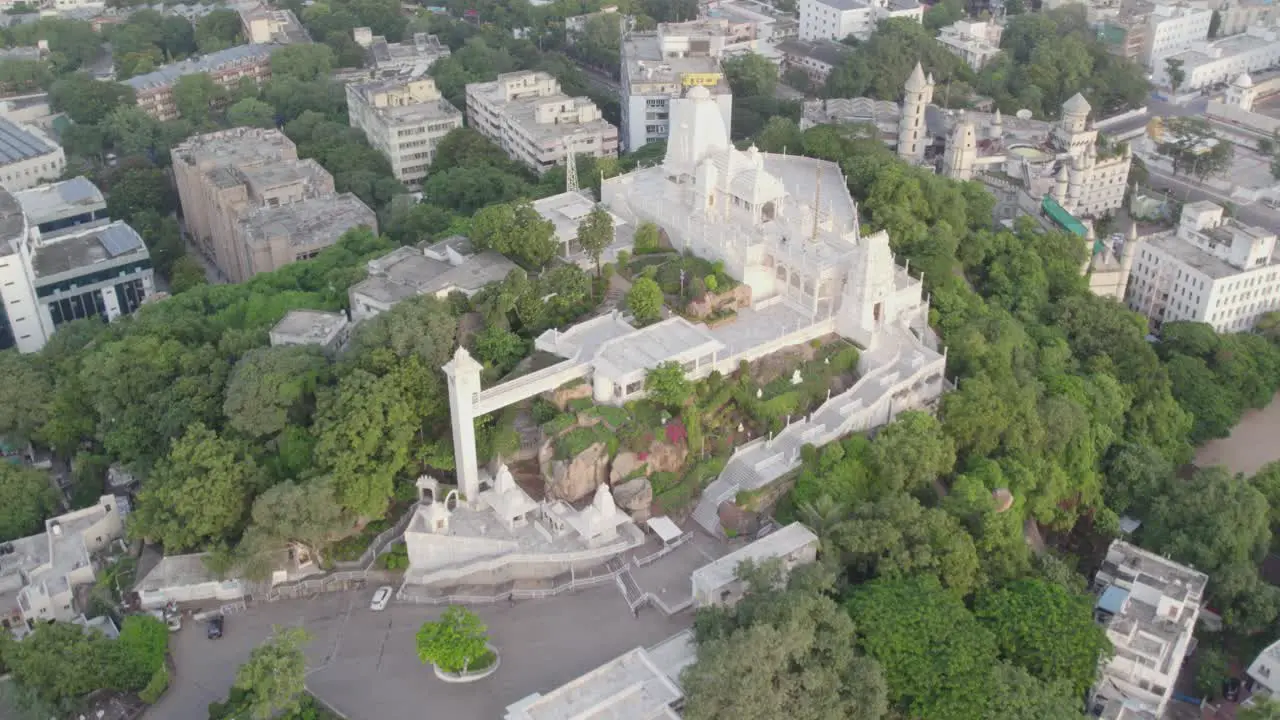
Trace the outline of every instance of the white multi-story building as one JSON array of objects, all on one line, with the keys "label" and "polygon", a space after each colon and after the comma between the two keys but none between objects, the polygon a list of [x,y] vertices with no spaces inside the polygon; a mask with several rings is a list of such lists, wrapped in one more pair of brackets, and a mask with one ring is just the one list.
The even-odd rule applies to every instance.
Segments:
[{"label": "white multi-story building", "polygon": [[500,145],[509,156],[541,173],[565,162],[566,156],[584,154],[596,157],[616,157],[618,153],[618,129],[604,119],[598,107],[587,97],[571,97],[563,93],[555,77],[545,72],[522,71],[499,75],[494,82],[474,83],[466,85],[468,125]]},{"label": "white multi-story building", "polygon": [[705,20],[660,24],[654,33],[631,33],[623,40],[621,77],[622,119],[621,135],[624,149],[633,152],[649,142],[665,141],[670,133],[671,100],[681,98],[691,87],[704,87],[715,98],[727,126],[731,124],[732,94],[721,65],[727,42],[728,20]]},{"label": "white multi-story building", "polygon": [[[1262,27],[1252,27],[1244,34],[1236,35],[1210,42],[1198,42],[1192,49],[1170,55],[1168,58],[1180,60],[1185,78],[1178,88],[1179,92],[1197,90],[1220,83],[1228,83],[1243,73],[1252,73],[1280,65],[1280,34],[1275,30]],[[1170,87],[1170,81],[1166,60],[1153,64],[1153,82],[1160,87]]]},{"label": "white multi-story building", "polygon": [[1280,308],[1280,267],[1271,257],[1276,245],[1275,233],[1224,217],[1223,208],[1208,201],[1185,204],[1177,231],[1142,239],[1134,255],[1127,296],[1128,307],[1147,316],[1154,326],[1166,321],[1189,321],[1209,323],[1219,333],[1251,330],[1261,314]]},{"label": "white multi-story building", "polygon": [[0,628],[21,633],[34,628],[37,622],[72,621],[81,613],[75,606],[75,588],[95,582],[94,554],[103,550],[114,540],[123,536],[124,517],[127,511],[125,500],[104,494],[95,505],[52,518],[45,522],[45,532],[0,544]]},{"label": "white multi-story building", "polygon": [[980,70],[1000,52],[1000,43],[1003,27],[998,23],[991,21],[974,21],[962,20],[942,28],[937,41],[975,70]]},{"label": "white multi-story building", "polygon": [[800,0],[799,7],[800,26],[799,35],[802,40],[826,39],[839,41],[851,36],[861,40],[867,39],[881,20],[897,17],[905,17],[921,23],[923,16],[923,7],[915,0],[870,0],[866,2],[859,0]]},{"label": "white multi-story building", "polygon": [[1099,677],[1092,691],[1090,704],[1095,714],[1118,701],[1160,717],[1168,704],[1191,640],[1208,580],[1207,575],[1117,539],[1109,548],[1106,558],[1095,577],[1093,586],[1098,595],[1095,611],[1114,647],[1114,654],[1100,670]]},{"label": "white multi-story building", "polygon": [[1254,695],[1261,695],[1271,697],[1280,696],[1280,641],[1276,641],[1263,650],[1248,667],[1247,672],[1248,680]]},{"label": "white multi-story building", "polygon": [[286,9],[277,9],[261,4],[239,8],[243,32],[249,43],[254,44],[274,43],[279,44],[306,43],[311,41],[309,35],[293,11]]},{"label": "white multi-story building", "polygon": [[350,124],[364,132],[370,144],[388,158],[395,177],[411,187],[420,185],[434,159],[434,150],[440,139],[453,130],[462,127],[463,117],[460,111],[444,100],[431,77],[400,77],[349,84],[346,89]]},{"label": "white multi-story building", "polygon": [[0,117],[0,186],[9,191],[18,191],[58,179],[65,167],[65,155],[63,149],[35,127],[17,124]]},{"label": "white multi-story building", "polygon": [[1208,38],[1213,11],[1203,2],[1157,3],[1150,11],[1142,58],[1147,67],[1152,68],[1164,62],[1164,58],[1191,48]]},{"label": "white multi-story building", "polygon": [[421,76],[439,59],[450,56],[451,51],[447,44],[441,43],[437,36],[424,33],[415,33],[410,41],[399,43],[389,43],[384,36],[374,36],[370,28],[362,27],[353,29],[353,40],[366,50],[365,67],[366,77],[385,77],[406,74]]}]

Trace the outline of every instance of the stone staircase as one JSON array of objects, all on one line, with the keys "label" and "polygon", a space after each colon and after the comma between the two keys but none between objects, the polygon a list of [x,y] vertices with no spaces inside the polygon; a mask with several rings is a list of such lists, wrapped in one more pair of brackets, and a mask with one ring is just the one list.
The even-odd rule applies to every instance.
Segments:
[{"label": "stone staircase", "polygon": [[632,575],[629,568],[621,571],[615,578],[619,588],[630,609],[635,610],[643,604],[645,600],[645,593],[639,586]]}]

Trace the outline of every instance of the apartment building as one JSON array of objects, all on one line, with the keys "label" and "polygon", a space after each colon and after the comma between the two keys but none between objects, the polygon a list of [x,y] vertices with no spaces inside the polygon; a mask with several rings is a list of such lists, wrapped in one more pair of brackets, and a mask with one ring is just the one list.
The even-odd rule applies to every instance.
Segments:
[{"label": "apartment building", "polygon": [[371,145],[389,159],[395,177],[410,187],[419,187],[434,159],[435,146],[446,134],[463,126],[463,114],[446,101],[437,90],[434,80],[427,76],[414,77],[403,75],[398,77],[348,84],[346,90],[350,125],[364,132]]},{"label": "apartment building", "polygon": [[366,50],[365,67],[371,78],[395,76],[403,74],[421,76],[439,59],[450,55],[451,51],[447,45],[441,42],[437,36],[424,33],[415,33],[409,42],[397,43],[389,43],[384,36],[374,36],[368,27],[353,29],[353,40]]},{"label": "apartment building", "polygon": [[962,20],[941,29],[937,41],[976,71],[981,69],[1000,53],[1000,42],[1003,26],[993,21],[972,21]]},{"label": "apartment building", "polygon": [[782,54],[782,70],[798,69],[806,73],[813,87],[818,88],[824,85],[831,72],[852,52],[848,46],[829,40],[803,41],[799,40],[786,40],[775,45],[778,52]]},{"label": "apartment building", "polygon": [[1217,37],[1223,37],[1246,32],[1248,28],[1257,26],[1272,28],[1280,26],[1280,8],[1271,0],[1210,0],[1210,6],[1218,11],[1221,19]]},{"label": "apartment building", "polygon": [[164,66],[150,73],[136,76],[122,82],[135,90],[136,104],[154,118],[161,120],[177,119],[180,115],[172,94],[173,85],[180,77],[200,73],[207,73],[221,87],[229,90],[234,88],[242,78],[249,78],[260,83],[270,77],[270,55],[281,46],[274,43],[242,45]]},{"label": "apartment building", "polygon": [[107,548],[114,540],[123,536],[124,517],[127,511],[126,501],[104,494],[95,505],[47,520],[43,533],[0,544],[0,627],[20,634],[34,628],[37,622],[62,621],[74,621],[81,612],[75,607],[74,593],[77,587],[93,583],[96,575],[93,555]]},{"label": "apartment building", "polygon": [[565,161],[567,154],[586,154],[596,157],[617,157],[619,144],[617,128],[604,120],[599,108],[587,97],[574,98],[564,94],[554,76],[544,72],[523,71],[498,75],[497,81],[467,84],[466,89],[468,124],[503,148],[510,157],[542,173]]},{"label": "apartment building", "polygon": [[1261,314],[1280,308],[1280,267],[1271,257],[1276,245],[1276,234],[1262,228],[1249,226],[1224,216],[1222,207],[1207,201],[1185,204],[1177,231],[1141,239],[1130,275],[1127,302],[1130,308],[1147,316],[1155,327],[1165,321],[1191,321],[1209,323],[1217,332],[1237,332],[1251,330]]},{"label": "apartment building", "polygon": [[721,66],[726,47],[728,20],[705,20],[659,24],[653,33],[630,33],[623,41],[621,81],[622,139],[625,150],[632,152],[650,142],[665,141],[669,135],[670,102],[674,98],[682,98],[690,87],[705,87],[716,100],[727,128],[731,125],[732,93]]},{"label": "apartment building", "polygon": [[56,180],[62,173],[65,167],[65,155],[63,149],[43,132],[33,126],[19,124],[0,117],[0,186],[11,192],[25,189]]},{"label": "apartment building", "polygon": [[1092,585],[1098,597],[1094,615],[1103,624],[1114,647],[1114,655],[1100,670],[1099,677],[1091,693],[1090,706],[1095,715],[1119,703],[1161,718],[1170,699],[1183,662],[1188,651],[1208,580],[1207,575],[1117,539],[1112,543]]},{"label": "apartment building", "polygon": [[277,9],[262,5],[239,8],[243,32],[248,42],[252,44],[287,44],[311,42],[310,36],[293,11],[285,9]]},{"label": "apartment building", "polygon": [[[1169,56],[1182,62],[1182,68],[1185,78],[1178,88],[1180,92],[1198,90],[1218,84],[1227,84],[1244,73],[1252,73],[1280,65],[1280,32],[1263,27],[1251,27],[1246,33],[1215,40],[1196,43],[1192,48]],[[1170,87],[1170,80],[1165,61],[1161,60],[1153,66],[1153,83],[1160,87]]]},{"label": "apartment building", "polygon": [[1149,69],[1164,63],[1164,58],[1191,48],[1197,43],[1207,40],[1213,13],[1204,2],[1191,3],[1178,2],[1157,4],[1151,7],[1143,55],[1143,62]]},{"label": "apartment building", "polygon": [[81,178],[56,185],[25,191],[14,196],[0,190],[0,313],[0,349],[15,347],[23,353],[39,351],[62,324],[75,320],[96,317],[106,322],[134,312],[154,291],[153,272],[149,253],[140,236],[128,224],[107,220],[101,193],[85,179]]},{"label": "apartment building", "polygon": [[903,17],[922,23],[923,15],[923,6],[915,0],[805,0],[799,0],[799,35],[802,40],[825,39],[839,41],[851,36],[863,41],[870,36],[879,22],[890,18]]},{"label": "apartment building", "polygon": [[312,258],[350,229],[364,225],[377,231],[375,213],[351,193],[336,194],[331,176],[313,160],[299,160],[294,144],[277,129],[238,128],[193,137],[172,149],[173,169],[187,229],[230,282],[242,282],[259,273],[272,271],[297,260]]}]

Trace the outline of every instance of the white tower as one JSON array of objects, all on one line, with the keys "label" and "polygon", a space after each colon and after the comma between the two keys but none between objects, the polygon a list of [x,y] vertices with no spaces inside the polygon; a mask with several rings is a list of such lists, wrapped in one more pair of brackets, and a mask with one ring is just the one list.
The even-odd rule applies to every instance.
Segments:
[{"label": "white tower", "polygon": [[1238,107],[1247,112],[1251,112],[1256,99],[1257,91],[1251,78],[1248,73],[1241,73],[1227,89],[1224,98],[1224,103]]},{"label": "white tower", "polygon": [[976,137],[976,130],[972,122],[967,120],[961,115],[948,140],[943,160],[943,174],[949,178],[959,180],[972,180],[974,167],[977,154]]},{"label": "white tower", "polygon": [[933,85],[925,76],[921,64],[917,63],[905,84],[901,118],[899,124],[899,133],[897,151],[899,156],[910,162],[919,162],[923,160],[926,146],[929,144],[930,138],[926,122],[926,109],[932,101]]},{"label": "white tower", "polygon": [[857,248],[853,255],[837,320],[837,332],[869,350],[873,348],[882,328],[895,318],[896,310],[892,305],[896,269],[886,232],[879,231],[857,240]]},{"label": "white tower", "polygon": [[445,364],[442,369],[447,376],[456,470],[458,485],[467,503],[476,503],[479,497],[479,473],[474,432],[475,403],[481,388],[481,373],[484,367],[470,356],[466,349],[460,346],[451,361]]},{"label": "white tower", "polygon": [[1074,156],[1079,155],[1095,143],[1097,132],[1088,130],[1088,117],[1092,107],[1080,93],[1077,93],[1063,104],[1061,120],[1053,133],[1053,141],[1059,149]]}]

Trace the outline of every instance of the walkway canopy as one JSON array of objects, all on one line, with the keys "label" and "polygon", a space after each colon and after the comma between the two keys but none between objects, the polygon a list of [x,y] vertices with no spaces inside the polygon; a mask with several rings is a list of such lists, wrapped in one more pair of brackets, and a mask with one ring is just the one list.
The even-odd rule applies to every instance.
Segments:
[{"label": "walkway canopy", "polygon": [[1042,201],[1042,211],[1056,224],[1064,230],[1075,234],[1082,238],[1087,237],[1087,229],[1084,224],[1068,212],[1050,196],[1045,196]]},{"label": "walkway canopy", "polygon": [[658,516],[649,519],[646,524],[665,544],[672,542],[680,537],[682,533],[679,527],[671,520],[665,516]]}]

